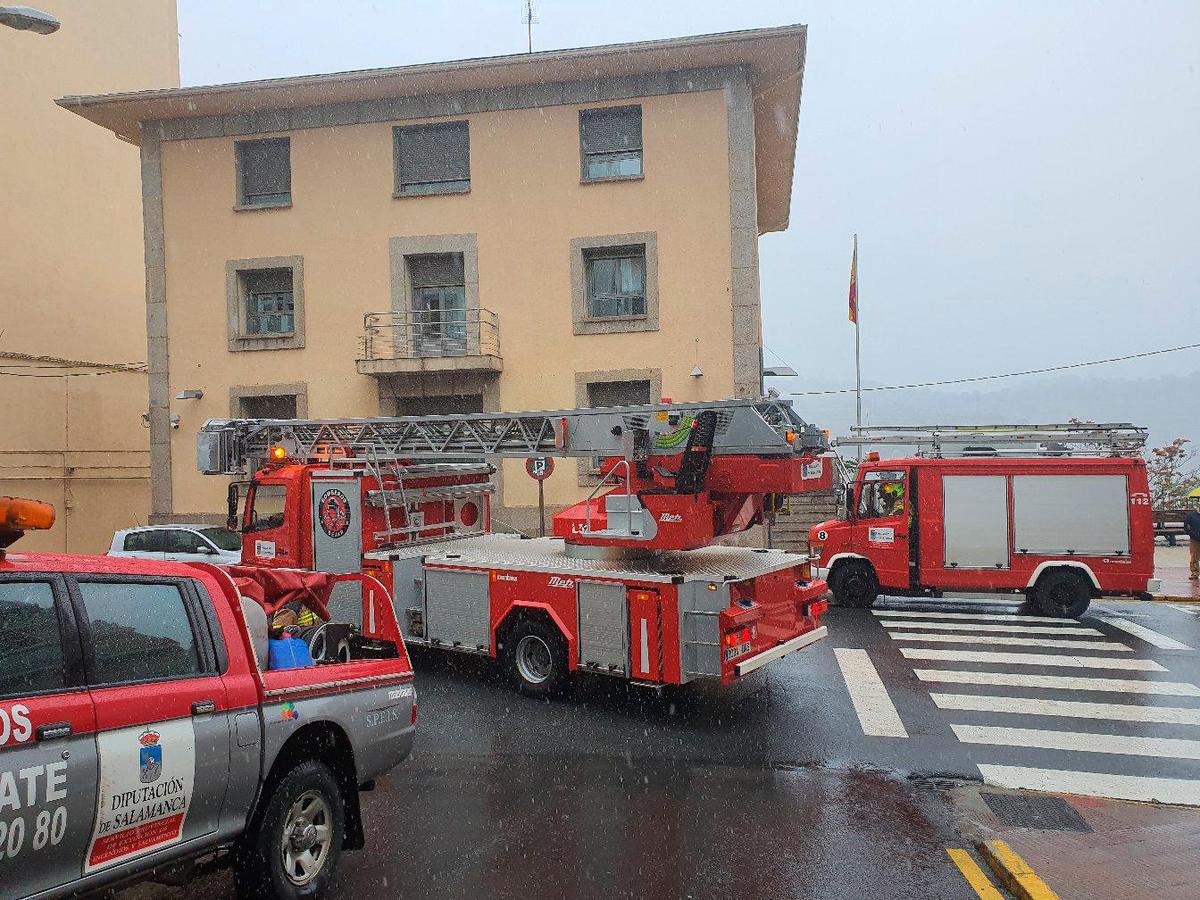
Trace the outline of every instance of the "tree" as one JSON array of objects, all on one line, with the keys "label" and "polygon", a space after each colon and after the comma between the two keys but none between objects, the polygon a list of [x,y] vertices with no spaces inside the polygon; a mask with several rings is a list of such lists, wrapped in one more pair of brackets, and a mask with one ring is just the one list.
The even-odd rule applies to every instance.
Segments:
[{"label": "tree", "polygon": [[1197,465],[1197,452],[1186,445],[1192,443],[1188,438],[1178,437],[1167,445],[1149,449],[1146,459],[1152,506],[1157,509],[1179,508],[1186,505],[1188,493],[1200,486],[1200,469]]}]

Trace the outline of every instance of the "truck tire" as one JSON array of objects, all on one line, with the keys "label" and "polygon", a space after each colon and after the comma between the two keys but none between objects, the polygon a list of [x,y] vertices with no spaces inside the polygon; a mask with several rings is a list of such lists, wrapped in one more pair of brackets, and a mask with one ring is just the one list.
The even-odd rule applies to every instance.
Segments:
[{"label": "truck tire", "polygon": [[567,646],[559,630],[543,616],[527,616],[521,618],[508,632],[505,638],[505,657],[510,676],[521,693],[531,696],[544,697],[559,693],[566,685],[569,672]]},{"label": "truck tire", "polygon": [[337,781],[327,766],[314,760],[299,763],[278,782],[238,846],[234,862],[235,883],[239,900],[315,900],[324,894],[337,864],[344,836],[345,806]]},{"label": "truck tire", "polygon": [[879,593],[879,583],[871,564],[861,561],[848,561],[837,566],[830,578],[830,587],[838,606],[856,608],[868,608],[874,605]]},{"label": "truck tire", "polygon": [[1050,617],[1078,618],[1085,613],[1091,602],[1090,586],[1083,575],[1068,569],[1056,568],[1045,572],[1037,581],[1032,597],[1041,613]]}]

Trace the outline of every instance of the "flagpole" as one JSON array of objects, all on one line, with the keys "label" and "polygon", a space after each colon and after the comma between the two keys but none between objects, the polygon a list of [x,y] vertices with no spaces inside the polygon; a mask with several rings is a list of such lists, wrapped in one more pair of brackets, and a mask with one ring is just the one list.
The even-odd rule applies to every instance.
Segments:
[{"label": "flagpole", "polygon": [[[853,251],[854,269],[853,277],[854,283],[854,293],[855,307],[854,311],[855,341],[856,395],[856,424],[860,429],[862,424],[861,367],[860,316],[857,264],[857,234],[855,234]],[[860,463],[862,458],[862,446],[860,442],[857,447],[858,456]]]}]

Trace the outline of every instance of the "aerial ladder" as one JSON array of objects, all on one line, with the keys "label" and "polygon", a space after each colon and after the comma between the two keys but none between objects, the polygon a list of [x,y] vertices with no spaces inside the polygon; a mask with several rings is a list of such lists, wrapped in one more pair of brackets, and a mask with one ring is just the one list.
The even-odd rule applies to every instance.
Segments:
[{"label": "aerial ladder", "polygon": [[403,512],[418,498],[491,493],[491,459],[546,456],[599,459],[599,482],[589,498],[557,514],[554,533],[571,543],[660,550],[693,549],[761,523],[773,496],[831,488],[832,471],[827,434],[802,420],[787,401],[771,398],[568,410],[435,416],[292,420],[232,419],[208,421],[198,439],[198,466],[205,474],[242,475],[290,463],[322,466],[334,471],[360,468],[379,483],[366,500],[383,511],[384,525],[371,533],[379,548],[413,540],[446,537],[424,521],[409,522]]}]

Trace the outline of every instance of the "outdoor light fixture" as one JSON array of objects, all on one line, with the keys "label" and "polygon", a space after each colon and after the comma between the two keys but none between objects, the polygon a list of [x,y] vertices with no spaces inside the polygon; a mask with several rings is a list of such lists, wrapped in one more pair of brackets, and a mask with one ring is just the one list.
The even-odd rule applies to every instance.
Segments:
[{"label": "outdoor light fixture", "polygon": [[49,13],[26,6],[1,6],[0,11],[0,24],[18,30],[29,30],[38,34],[47,35],[56,32],[60,26],[60,21]]},{"label": "outdoor light fixture", "polygon": [[691,377],[702,377],[704,373],[703,372],[699,365],[696,365],[690,373]]},{"label": "outdoor light fixture", "polygon": [[175,399],[180,400],[200,400],[204,395],[203,391],[198,389],[188,389],[180,391],[176,396]]}]

